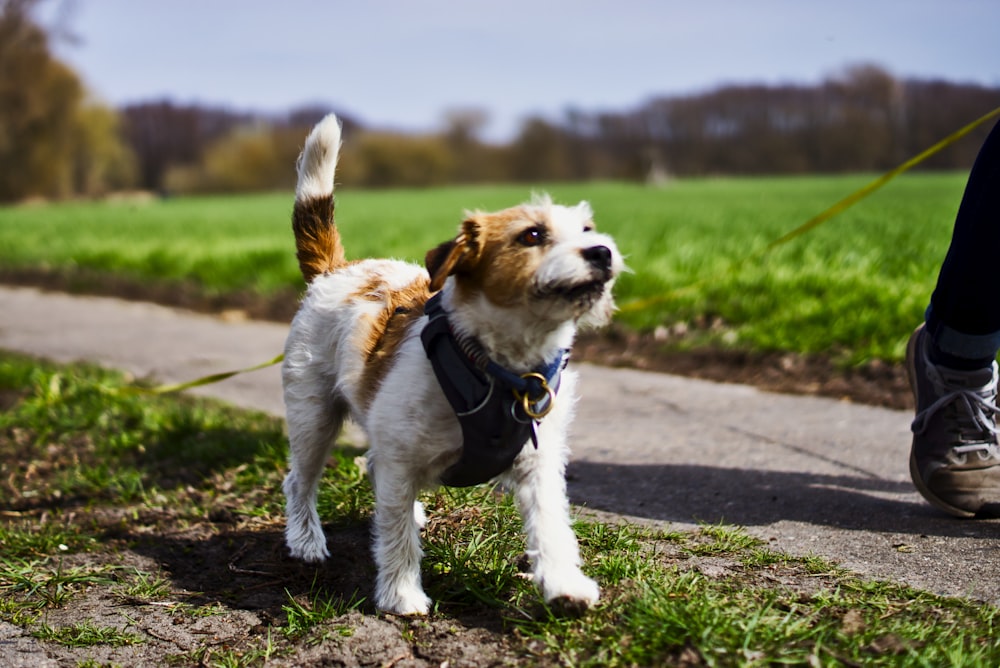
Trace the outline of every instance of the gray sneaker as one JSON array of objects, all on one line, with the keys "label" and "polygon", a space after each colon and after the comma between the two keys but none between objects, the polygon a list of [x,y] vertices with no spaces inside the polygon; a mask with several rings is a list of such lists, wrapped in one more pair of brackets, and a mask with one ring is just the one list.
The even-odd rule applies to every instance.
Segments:
[{"label": "gray sneaker", "polygon": [[907,348],[907,370],[916,405],[916,417],[911,426],[913,438],[909,462],[911,477],[917,489],[930,503],[955,516],[1000,515],[1000,453],[996,423],[997,405],[998,368],[996,362],[983,370],[959,371],[932,364],[926,353],[928,336],[922,324],[911,336]]}]

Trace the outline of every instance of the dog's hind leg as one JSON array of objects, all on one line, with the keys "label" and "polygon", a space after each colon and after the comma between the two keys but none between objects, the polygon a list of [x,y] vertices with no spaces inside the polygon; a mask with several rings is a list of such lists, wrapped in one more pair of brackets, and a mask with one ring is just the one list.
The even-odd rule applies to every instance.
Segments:
[{"label": "dog's hind leg", "polygon": [[330,555],[316,506],[318,485],[323,474],[327,458],[346,417],[348,405],[342,400],[311,396],[294,398],[286,387],[286,397],[290,451],[290,470],[282,484],[286,499],[286,542],[293,557],[312,562],[322,561]]},{"label": "dog's hind leg", "polygon": [[369,457],[369,472],[375,496],[375,511],[373,525],[374,538],[373,551],[377,569],[375,596],[376,605],[380,610],[401,615],[425,614],[429,611],[430,600],[422,589],[420,567],[423,554],[420,542],[420,520],[423,514],[421,508],[418,515],[415,505],[417,490],[406,466],[400,463],[380,458],[378,454],[380,449],[373,443]]}]

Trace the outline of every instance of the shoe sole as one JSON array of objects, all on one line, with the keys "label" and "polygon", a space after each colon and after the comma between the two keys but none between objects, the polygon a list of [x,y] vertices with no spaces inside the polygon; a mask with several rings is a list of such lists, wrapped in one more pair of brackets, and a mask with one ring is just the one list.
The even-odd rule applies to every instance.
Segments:
[{"label": "shoe sole", "polygon": [[[956,507],[939,498],[925,484],[921,476],[915,453],[915,444],[916,436],[914,436],[909,459],[909,469],[912,481],[920,494],[929,502],[936,507],[953,516],[966,519],[975,517],[977,513]],[[916,347],[919,330],[925,325],[920,325],[915,329],[908,342],[906,356],[906,367],[909,384],[917,406],[921,405],[917,387],[915,361],[917,352]]]}]

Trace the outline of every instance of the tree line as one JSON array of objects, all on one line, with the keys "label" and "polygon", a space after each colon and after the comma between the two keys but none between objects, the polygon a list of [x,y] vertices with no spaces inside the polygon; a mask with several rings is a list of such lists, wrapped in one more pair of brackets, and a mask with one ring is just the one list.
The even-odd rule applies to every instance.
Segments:
[{"label": "tree line", "polygon": [[[467,110],[450,113],[440,133],[419,136],[382,132],[345,115],[345,142],[337,179],[342,183],[366,187],[429,186],[450,183],[619,179],[654,182],[677,176],[827,173],[886,170],[904,161],[1000,104],[1000,88],[931,80],[898,79],[876,66],[855,66],[814,86],[727,86],[695,95],[654,98],[632,110],[607,112],[567,111],[561,119],[528,118],[512,141],[501,146],[483,142],[478,135],[489,116],[483,111]],[[220,110],[174,107],[164,102],[130,106],[124,110],[131,145],[137,150],[140,165],[149,165],[143,186],[182,192],[292,187],[295,176],[291,166],[310,127],[329,109],[301,109],[281,119],[251,119],[232,113],[220,124]],[[924,169],[968,169],[988,129],[984,128],[924,162]],[[173,127],[177,136],[166,145],[184,149],[185,161],[155,148],[152,136],[170,136]]]},{"label": "tree line", "polygon": [[32,196],[61,197],[98,194],[132,185],[135,166],[134,155],[122,139],[120,117],[115,111],[91,98],[75,72],[51,54],[49,35],[32,19],[31,12],[37,0],[1,0],[0,5],[0,201],[10,201]]},{"label": "tree line", "polygon": [[[815,86],[729,86],[697,95],[653,99],[630,113],[575,114],[565,129],[570,140],[601,147],[621,178],[641,178],[661,169],[681,175],[728,174],[776,174],[886,170],[915,155],[971,121],[1000,106],[1000,89],[938,80],[898,79],[876,65],[853,66]],[[923,164],[926,169],[969,168],[989,128],[981,128],[973,137],[949,147]]]},{"label": "tree line", "polygon": [[[360,119],[339,112],[345,126],[345,142],[337,178],[340,183],[364,187],[425,186],[459,183],[616,179],[657,182],[676,176],[820,173],[885,170],[899,163],[1000,104],[1000,88],[935,80],[900,79],[876,65],[851,66],[816,85],[731,85],[695,94],[654,97],[630,110],[598,112],[571,108],[558,119],[528,117],[513,140],[499,146],[480,139],[489,113],[478,109],[455,110],[446,115],[441,132],[421,135],[388,132],[366,126]],[[229,192],[291,188],[295,182],[294,162],[310,127],[331,109],[305,106],[278,116],[157,100],[112,109],[93,100],[72,69],[51,55],[50,36],[31,17],[38,0],[0,0],[0,202],[32,197],[94,196],[132,187],[164,193]],[[982,129],[925,162],[928,169],[969,168],[988,129]]]}]

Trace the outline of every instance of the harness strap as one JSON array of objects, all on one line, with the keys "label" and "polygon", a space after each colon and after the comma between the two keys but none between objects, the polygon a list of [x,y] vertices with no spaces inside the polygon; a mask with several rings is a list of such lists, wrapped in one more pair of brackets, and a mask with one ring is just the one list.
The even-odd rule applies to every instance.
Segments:
[{"label": "harness strap", "polygon": [[460,460],[444,472],[440,478],[445,485],[459,487],[482,484],[509,469],[529,438],[537,445],[534,432],[536,423],[550,410],[569,351],[561,351],[555,360],[523,376],[510,371],[490,359],[476,341],[468,339],[459,340],[452,330],[445,311],[440,305],[440,293],[430,298],[424,308],[429,320],[421,334],[422,343],[443,392],[454,410],[462,431],[463,445]]}]

